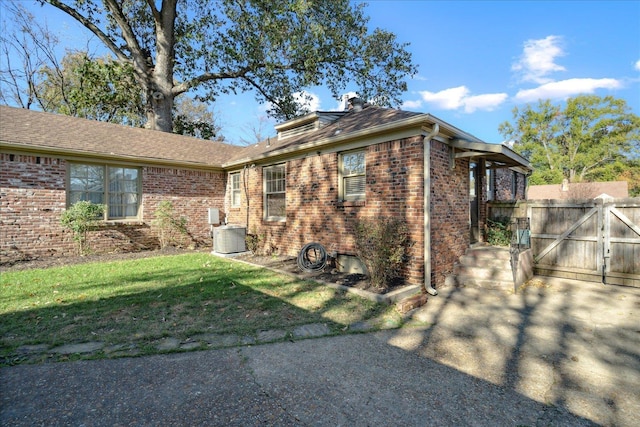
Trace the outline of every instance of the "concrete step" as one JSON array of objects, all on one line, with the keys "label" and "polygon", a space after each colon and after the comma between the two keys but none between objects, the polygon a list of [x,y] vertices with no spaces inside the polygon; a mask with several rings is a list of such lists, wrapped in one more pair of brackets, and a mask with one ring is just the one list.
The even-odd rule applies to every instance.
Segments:
[{"label": "concrete step", "polygon": [[460,276],[450,275],[445,278],[445,286],[450,287],[473,287],[485,289],[498,290],[510,292],[514,292],[514,286],[513,281],[504,281],[494,280],[478,279],[465,276]]},{"label": "concrete step", "polygon": [[507,281],[513,281],[513,275],[510,264],[508,268],[500,267],[486,267],[472,266],[457,264],[454,267],[453,273],[458,276],[468,277],[473,279]]},{"label": "concrete step", "polygon": [[459,262],[462,265],[474,267],[474,266],[478,267],[499,268],[511,269],[511,262],[510,258],[506,259],[502,258],[476,257],[469,255],[464,255],[460,257]]},{"label": "concrete step", "polygon": [[466,249],[466,255],[474,258],[483,259],[498,259],[509,260],[511,256],[509,248],[498,247],[490,246],[477,246]]}]

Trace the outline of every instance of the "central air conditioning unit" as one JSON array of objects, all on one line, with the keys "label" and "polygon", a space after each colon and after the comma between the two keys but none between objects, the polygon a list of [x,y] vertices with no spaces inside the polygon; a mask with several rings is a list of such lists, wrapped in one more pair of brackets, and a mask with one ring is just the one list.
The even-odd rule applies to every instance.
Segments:
[{"label": "central air conditioning unit", "polygon": [[246,233],[246,227],[230,225],[223,226],[217,227],[213,229],[213,238],[214,252],[225,254],[237,253],[246,251],[245,241]]}]

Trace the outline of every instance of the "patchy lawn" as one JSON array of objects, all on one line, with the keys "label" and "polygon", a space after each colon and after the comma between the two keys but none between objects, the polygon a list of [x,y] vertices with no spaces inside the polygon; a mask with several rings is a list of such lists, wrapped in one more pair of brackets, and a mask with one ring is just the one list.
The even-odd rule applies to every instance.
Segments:
[{"label": "patchy lawn", "polygon": [[[348,325],[365,321],[374,327],[392,322],[399,324],[402,320],[392,307],[380,304],[312,282],[298,280],[263,269],[214,257],[205,253],[179,254],[110,262],[96,262],[48,268],[4,271],[0,278],[0,364],[12,364],[24,362],[16,350],[24,346],[43,345],[50,347],[73,343],[100,342],[112,347],[119,346],[135,347],[138,354],[159,353],[157,342],[168,337],[184,340],[203,334],[225,334],[251,337],[268,330],[293,328],[298,325],[321,323],[327,325],[332,334],[349,332]],[[105,352],[90,357],[108,357]]]}]

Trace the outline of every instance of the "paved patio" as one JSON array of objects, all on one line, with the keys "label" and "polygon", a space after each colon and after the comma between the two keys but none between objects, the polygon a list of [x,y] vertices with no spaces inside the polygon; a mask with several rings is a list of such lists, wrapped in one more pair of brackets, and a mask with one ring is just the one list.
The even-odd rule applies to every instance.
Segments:
[{"label": "paved patio", "polygon": [[636,426],[640,405],[640,315],[640,289],[617,287],[547,278],[535,287],[515,296],[471,288],[447,288],[412,314],[413,325],[400,329],[369,333],[148,357],[18,366],[0,369],[0,424],[16,426],[37,425],[357,425],[478,425],[599,425]]}]

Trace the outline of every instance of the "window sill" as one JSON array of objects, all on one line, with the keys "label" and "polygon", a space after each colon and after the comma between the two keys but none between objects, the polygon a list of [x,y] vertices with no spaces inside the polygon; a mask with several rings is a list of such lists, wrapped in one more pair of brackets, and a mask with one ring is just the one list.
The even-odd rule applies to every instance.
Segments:
[{"label": "window sill", "polygon": [[109,220],[101,221],[101,225],[107,226],[120,225],[133,225],[140,226],[145,225],[144,221],[137,219],[120,219],[118,220]]},{"label": "window sill", "polygon": [[366,201],[364,200],[356,200],[348,201],[350,200],[345,200],[343,201],[338,201],[337,206],[338,207],[362,207],[366,206]]},{"label": "window sill", "polygon": [[267,224],[276,225],[285,225],[286,223],[286,218],[263,218],[263,223]]}]

